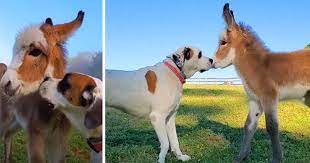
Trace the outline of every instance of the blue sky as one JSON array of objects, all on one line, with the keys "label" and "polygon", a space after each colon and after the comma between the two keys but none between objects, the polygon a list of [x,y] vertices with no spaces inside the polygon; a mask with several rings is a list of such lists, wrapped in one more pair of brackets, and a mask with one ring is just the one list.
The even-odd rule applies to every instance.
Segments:
[{"label": "blue sky", "polygon": [[0,27],[0,62],[9,63],[11,59],[13,46],[17,33],[26,26],[43,22],[47,17],[51,17],[54,23],[57,24],[67,22],[72,20],[76,17],[79,10],[85,11],[84,21],[81,27],[68,41],[66,46],[68,51],[68,56],[73,56],[80,52],[87,51],[102,51],[102,2],[99,0],[94,1],[74,0],[64,0],[42,1],[38,0],[24,1],[16,1],[5,1],[1,2]]},{"label": "blue sky", "polygon": [[[225,25],[222,16],[222,8],[225,3],[230,1],[216,0],[150,0],[146,1],[140,0],[106,0],[106,68],[113,69],[133,70],[142,67],[152,65],[162,60],[177,48],[184,45],[192,45],[201,49],[207,57],[212,57],[217,47],[218,39],[220,32],[224,29]],[[265,43],[272,51],[290,51],[300,49],[310,42],[310,13],[308,9],[310,5],[310,1],[266,1],[268,0],[254,1],[235,0],[230,2],[230,6],[233,11],[237,22],[241,21],[251,26]],[[196,74],[195,77],[233,77],[237,76],[233,67],[223,69],[211,70],[202,74]]]}]

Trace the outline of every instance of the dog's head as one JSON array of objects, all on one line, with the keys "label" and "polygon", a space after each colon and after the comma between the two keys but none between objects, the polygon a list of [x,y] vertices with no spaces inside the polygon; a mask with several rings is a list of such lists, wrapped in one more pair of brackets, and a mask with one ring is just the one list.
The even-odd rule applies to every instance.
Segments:
[{"label": "dog's head", "polygon": [[67,73],[64,78],[60,80],[58,79],[46,79],[41,85],[39,90],[42,97],[46,99],[50,102],[55,105],[55,108],[60,108],[67,112],[74,113],[79,112],[85,115],[83,122],[87,129],[93,129],[101,126],[102,122],[102,85],[101,87],[102,82],[98,79],[83,74],[77,73]]},{"label": "dog's head", "polygon": [[205,57],[202,53],[202,51],[197,48],[186,46],[187,47],[182,47],[180,48],[170,56],[169,56],[179,68],[181,68],[187,78],[189,78],[199,71],[202,72],[209,70],[211,68],[213,60],[211,58]]}]

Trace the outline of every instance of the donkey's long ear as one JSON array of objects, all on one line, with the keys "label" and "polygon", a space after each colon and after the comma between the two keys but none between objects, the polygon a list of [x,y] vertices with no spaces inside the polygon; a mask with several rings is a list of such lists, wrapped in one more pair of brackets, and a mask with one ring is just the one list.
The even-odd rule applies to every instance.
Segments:
[{"label": "donkey's long ear", "polygon": [[223,8],[223,16],[226,23],[228,27],[229,28],[235,26],[233,25],[237,25],[236,24],[234,17],[233,10],[232,12],[229,8],[229,3],[226,3]]},{"label": "donkey's long ear", "polygon": [[0,63],[0,81],[2,77],[3,76],[7,69],[7,67],[4,63]]},{"label": "donkey's long ear", "polygon": [[57,25],[53,26],[54,28],[53,32],[54,31],[58,37],[57,41],[59,42],[63,42],[67,40],[81,25],[83,21],[84,17],[84,13],[83,11],[79,11],[77,17],[72,21],[68,23],[62,24]]},{"label": "donkey's long ear", "polygon": [[49,24],[49,25],[53,26],[53,23],[51,18],[47,18],[45,21],[45,24]]}]

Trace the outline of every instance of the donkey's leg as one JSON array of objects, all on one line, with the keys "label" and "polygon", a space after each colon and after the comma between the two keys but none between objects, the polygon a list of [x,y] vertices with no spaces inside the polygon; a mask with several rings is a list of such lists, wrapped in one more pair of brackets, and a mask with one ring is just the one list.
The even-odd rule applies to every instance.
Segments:
[{"label": "donkey's leg", "polygon": [[45,163],[44,154],[44,139],[43,135],[40,130],[35,129],[37,128],[32,127],[28,127],[27,134],[28,132],[28,150],[27,148],[28,154],[28,159],[30,163]]},{"label": "donkey's leg", "polygon": [[310,107],[310,91],[307,91],[307,92],[304,97],[304,101],[305,105],[308,105],[306,106]]},{"label": "donkey's leg", "polygon": [[15,121],[13,123],[10,127],[9,127],[4,136],[4,162],[7,163],[11,162],[12,150],[12,139],[14,135],[20,128],[20,126],[16,123],[14,123]]},{"label": "donkey's leg", "polygon": [[4,163],[10,163],[11,161],[11,156],[12,152],[11,154],[12,144],[12,137],[10,136],[5,136],[4,141]]},{"label": "donkey's leg", "polygon": [[170,144],[171,148],[171,151],[175,153],[175,154],[179,160],[186,161],[190,159],[190,157],[189,156],[182,153],[180,149],[177,135],[176,131],[175,120],[176,116],[176,112],[175,110],[173,114],[170,118],[167,123],[166,128]]},{"label": "donkey's leg", "polygon": [[167,134],[166,126],[165,121],[167,116],[165,115],[160,114],[155,112],[152,112],[150,115],[151,122],[153,126],[158,137],[159,141],[161,145],[160,148],[161,148],[158,161],[159,163],[163,163],[165,162],[165,158],[167,153],[169,149],[169,142]]},{"label": "donkey's leg", "polygon": [[282,158],[283,160],[283,155],[279,139],[279,131],[278,122],[277,109],[277,105],[275,104],[271,105],[269,105],[269,111],[266,107],[267,110],[265,110],[266,126],[267,131],[270,137],[272,145],[273,156],[272,163],[276,163],[281,162]]},{"label": "donkey's leg", "polygon": [[263,112],[259,102],[257,101],[251,101],[253,100],[249,101],[249,109],[250,109],[248,114],[247,119],[244,126],[244,135],[240,151],[238,155],[235,160],[236,162],[240,162],[246,158],[249,154],[251,150],[251,141],[253,137],[258,125],[258,121],[262,114],[262,112]]},{"label": "donkey's leg", "polygon": [[67,151],[68,141],[69,134],[70,128],[70,122],[64,117],[59,122],[55,124],[55,129],[47,135],[47,148],[46,146],[47,152],[48,163],[64,163],[65,161],[65,155]]}]

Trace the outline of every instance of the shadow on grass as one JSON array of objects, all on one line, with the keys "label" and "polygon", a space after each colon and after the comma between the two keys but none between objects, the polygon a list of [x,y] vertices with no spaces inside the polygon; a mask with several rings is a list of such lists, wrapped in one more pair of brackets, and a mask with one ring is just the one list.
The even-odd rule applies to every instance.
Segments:
[{"label": "shadow on grass", "polygon": [[[243,135],[243,128],[238,128],[232,127],[213,120],[209,120],[205,114],[216,114],[222,111],[217,111],[213,113],[212,111],[207,113],[201,109],[198,113],[196,109],[196,112],[191,112],[198,117],[198,124],[192,127],[177,126],[177,133],[179,138],[193,136],[198,132],[206,130],[210,131],[214,134],[224,138],[228,142],[229,154],[227,160],[232,160],[234,156],[238,153]],[[106,139],[106,145],[110,147],[125,146],[151,146],[155,150],[159,150],[160,145],[157,138],[155,131],[152,129],[141,129],[129,128],[124,132],[120,130],[119,135],[110,136],[107,132]],[[309,152],[310,146],[310,137],[296,138],[292,133],[281,131],[280,134],[280,140],[283,147],[284,155],[286,162],[295,161],[299,159],[302,161],[306,161],[310,160]],[[270,142],[267,134],[264,129],[258,129],[256,132],[252,142],[252,152],[245,162],[265,162],[271,158]],[[196,158],[193,156],[193,161],[198,161],[194,159],[208,161],[209,158]],[[218,157],[219,161],[222,159]],[[208,148],[207,146],[204,148]],[[188,149],[189,151],[192,149]]]},{"label": "shadow on grass", "polygon": [[222,96],[220,95],[229,96],[244,96],[241,91],[235,90],[220,89],[216,88],[209,88],[205,89],[201,88],[184,88],[183,90],[183,94],[189,96]]}]

